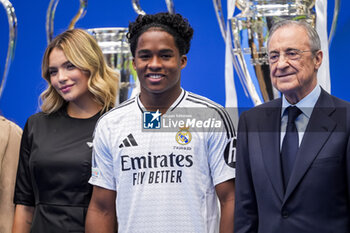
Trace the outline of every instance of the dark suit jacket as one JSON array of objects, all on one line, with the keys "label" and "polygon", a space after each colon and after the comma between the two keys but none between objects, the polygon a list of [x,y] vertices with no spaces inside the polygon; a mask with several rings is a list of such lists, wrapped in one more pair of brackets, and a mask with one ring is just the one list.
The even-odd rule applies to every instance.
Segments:
[{"label": "dark suit jacket", "polygon": [[236,178],[235,229],[235,233],[257,232],[262,233],[350,233],[350,209],[349,205],[350,197],[350,145],[349,141],[350,123],[350,103],[344,101],[330,95],[323,90],[318,100],[313,111],[297,155],[295,164],[288,185],[284,192],[280,158],[280,133],[281,111],[281,98],[254,108],[242,114],[239,121],[237,145]]}]

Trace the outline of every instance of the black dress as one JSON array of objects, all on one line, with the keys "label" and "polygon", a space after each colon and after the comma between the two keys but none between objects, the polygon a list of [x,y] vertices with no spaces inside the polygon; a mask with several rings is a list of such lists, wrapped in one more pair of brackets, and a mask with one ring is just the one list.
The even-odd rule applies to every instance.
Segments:
[{"label": "black dress", "polygon": [[32,233],[51,233],[84,232],[85,217],[92,192],[92,186],[88,183],[91,173],[91,169],[92,137],[95,125],[101,113],[87,119],[78,119],[69,117],[66,112],[66,108],[62,108],[58,112],[48,115],[41,112],[31,116],[27,121],[24,129],[21,144],[19,164],[18,168],[14,200],[15,204],[20,204],[30,206],[34,206],[35,210],[31,230]]}]

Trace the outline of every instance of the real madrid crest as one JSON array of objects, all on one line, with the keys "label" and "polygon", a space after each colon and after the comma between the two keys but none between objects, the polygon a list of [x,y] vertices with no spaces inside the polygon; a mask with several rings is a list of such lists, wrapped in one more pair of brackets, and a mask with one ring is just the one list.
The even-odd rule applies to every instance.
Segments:
[{"label": "real madrid crest", "polygon": [[189,127],[182,127],[184,128],[179,128],[181,129],[177,132],[176,137],[176,141],[181,145],[186,145],[190,143],[192,138],[192,136],[190,132],[189,131]]}]

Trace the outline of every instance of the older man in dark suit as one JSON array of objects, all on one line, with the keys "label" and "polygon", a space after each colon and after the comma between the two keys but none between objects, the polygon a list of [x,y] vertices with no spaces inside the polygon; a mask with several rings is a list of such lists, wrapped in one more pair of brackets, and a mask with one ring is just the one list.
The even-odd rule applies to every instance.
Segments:
[{"label": "older man in dark suit", "polygon": [[319,38],[316,31],[307,23],[292,21],[281,21],[272,27],[268,44],[268,50],[272,84],[283,94],[281,98],[268,102],[243,113],[239,121],[237,147],[235,221],[235,233],[350,233],[350,228],[350,140],[350,103],[344,101],[330,95],[317,84],[317,72],[322,62],[322,54]]}]

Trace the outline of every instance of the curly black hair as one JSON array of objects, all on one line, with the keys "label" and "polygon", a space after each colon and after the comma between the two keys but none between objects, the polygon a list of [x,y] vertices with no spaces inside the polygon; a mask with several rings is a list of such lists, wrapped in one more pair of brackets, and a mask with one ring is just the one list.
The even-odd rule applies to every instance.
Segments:
[{"label": "curly black hair", "polygon": [[175,43],[179,51],[180,55],[188,54],[190,48],[190,44],[193,34],[193,29],[190,25],[187,19],[183,17],[179,14],[172,14],[165,12],[161,12],[161,13],[145,15],[139,15],[135,21],[129,23],[129,31],[127,35],[128,40],[130,44],[131,53],[135,58],[135,53],[137,45],[138,39],[144,32],[151,28],[158,28],[167,32],[174,37]]}]

